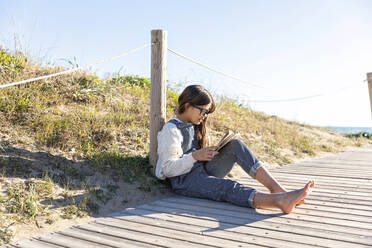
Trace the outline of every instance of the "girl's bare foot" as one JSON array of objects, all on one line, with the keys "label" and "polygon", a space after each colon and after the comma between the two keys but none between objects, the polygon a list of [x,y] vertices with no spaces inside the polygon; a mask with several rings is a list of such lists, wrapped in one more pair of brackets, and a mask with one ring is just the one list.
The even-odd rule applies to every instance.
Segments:
[{"label": "girl's bare foot", "polygon": [[[286,190],[282,189],[280,190],[272,190],[269,192],[274,193],[281,193],[288,192]],[[301,200],[297,203],[295,204],[298,205],[304,204],[308,203],[304,200],[306,199],[303,199]]]},{"label": "girl's bare foot", "polygon": [[302,198],[302,200],[295,204],[298,205],[299,205],[307,203],[304,198],[303,200]]},{"label": "girl's bare foot", "polygon": [[304,200],[304,198],[308,196],[314,186],[314,181],[312,180],[306,184],[303,188],[283,193],[282,192],[283,196],[279,198],[278,205],[279,208],[285,213],[291,213],[293,209],[296,205],[297,204]]}]

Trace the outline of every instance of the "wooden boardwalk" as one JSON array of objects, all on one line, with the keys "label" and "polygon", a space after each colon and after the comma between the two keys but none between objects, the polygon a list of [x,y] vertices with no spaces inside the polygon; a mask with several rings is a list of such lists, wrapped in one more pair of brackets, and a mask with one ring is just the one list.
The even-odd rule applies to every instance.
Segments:
[{"label": "wooden boardwalk", "polygon": [[[185,197],[177,195],[133,208],[127,208],[120,212],[56,232],[18,241],[1,247],[75,247],[79,248],[90,247],[230,247],[348,247],[372,247],[372,146],[356,149],[270,170],[283,186],[289,190],[301,187],[310,179],[315,179],[315,186],[311,194],[307,199],[307,204],[297,206],[291,214],[282,214],[278,209],[254,209],[237,206],[226,202],[218,202],[204,199]],[[269,192],[255,180],[248,176],[237,180],[247,185],[252,186],[263,192]]]}]

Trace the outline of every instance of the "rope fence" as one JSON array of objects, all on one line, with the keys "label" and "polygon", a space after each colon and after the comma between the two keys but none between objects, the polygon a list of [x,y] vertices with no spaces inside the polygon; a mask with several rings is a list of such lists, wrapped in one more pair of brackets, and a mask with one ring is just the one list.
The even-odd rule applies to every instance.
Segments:
[{"label": "rope fence", "polygon": [[[334,90],[330,92],[325,93],[321,93],[313,95],[306,96],[300,97],[283,99],[269,100],[249,100],[249,102],[253,102],[258,103],[258,102],[262,103],[267,102],[285,102],[296,101],[314,98],[329,95],[350,88],[355,87],[359,85],[354,83],[354,84]],[[245,83],[247,83],[253,86],[265,89],[269,89],[267,88],[259,85],[253,84],[247,81],[230,75],[215,69],[207,65],[201,63],[180,53],[173,50],[174,49],[166,48],[170,51],[176,55],[191,62],[201,66],[207,69],[238,81]],[[363,82],[367,81],[366,78]]]},{"label": "rope fence", "polygon": [[197,61],[179,53],[173,50],[174,49],[167,48],[169,51],[180,57],[190,61],[203,67],[207,69],[222,75],[238,81],[249,84],[255,87],[263,88],[264,89],[269,89],[265,87],[260,85],[254,84],[251,83],[245,80],[243,80],[228,74],[220,71],[209,66],[201,63]]},{"label": "rope fence", "polygon": [[[103,59],[96,62],[88,65],[67,70],[60,72],[38,77],[20,81],[0,85],[0,89],[5,88],[10,86],[19,85],[23,84],[53,77],[73,72],[79,70],[86,69],[92,66],[108,62],[120,58],[147,47],[156,43],[149,43],[129,50],[119,55],[108,58]],[[231,75],[216,69],[208,65],[201,63],[196,60],[186,56],[168,47],[167,50],[180,57],[191,62],[196,64],[209,70],[224,76],[250,85],[256,87],[264,89],[269,89],[265,87],[257,84],[255,84]],[[320,97],[332,94],[350,88],[358,86],[360,84],[353,84],[353,85],[337,89],[329,92],[316,94],[307,96],[292,98],[281,99],[269,100],[256,100],[246,99],[250,102],[259,103],[282,102],[287,102],[296,101]],[[368,80],[363,80],[364,82]]]},{"label": "rope fence", "polygon": [[79,70],[88,68],[92,66],[100,64],[117,59],[121,57],[123,57],[129,54],[142,49],[151,45],[153,43],[149,43],[133,49],[131,49],[119,55],[104,59],[101,60],[97,62],[81,67],[79,67],[67,70],[60,72],[47,75],[29,79],[16,82],[9,83],[0,85],[0,89],[5,88],[11,86],[23,84],[30,82],[36,81],[53,77],[73,72]]},{"label": "rope fence", "polygon": [[[248,101],[264,103],[267,102],[287,102],[303,100],[319,97],[330,95],[334,94],[347,89],[359,86],[359,84],[355,84],[354,82],[354,84],[341,88],[323,93],[308,96],[293,98],[285,99],[267,100],[250,100]],[[363,82],[365,81],[367,80],[363,80]]]}]

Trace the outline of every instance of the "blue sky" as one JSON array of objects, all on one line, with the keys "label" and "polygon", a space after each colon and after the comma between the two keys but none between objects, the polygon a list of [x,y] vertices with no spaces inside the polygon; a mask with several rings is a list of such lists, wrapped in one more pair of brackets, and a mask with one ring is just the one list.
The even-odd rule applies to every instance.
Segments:
[{"label": "blue sky", "polygon": [[[365,0],[333,1],[324,0],[228,1],[189,0],[185,1],[91,1],[2,0],[0,7],[0,44],[11,50],[17,47],[43,63],[70,66],[67,61],[74,61],[82,67],[104,58],[111,57],[150,42],[150,34],[152,29],[165,29],[168,33],[168,47],[210,66],[244,80],[244,83],[219,75],[168,52],[167,77],[170,83],[193,84],[202,84],[214,94],[232,96],[255,110],[313,125],[348,126],[371,126],[371,111],[365,73],[372,71],[372,34],[369,30],[372,25],[372,1]],[[117,73],[150,77],[150,66],[151,48],[148,47],[115,61],[92,67],[91,71],[103,76]],[[295,101],[281,102],[259,102],[268,100],[287,99],[310,96],[324,93],[324,96]],[[260,85],[264,88],[253,87],[252,84]]]}]

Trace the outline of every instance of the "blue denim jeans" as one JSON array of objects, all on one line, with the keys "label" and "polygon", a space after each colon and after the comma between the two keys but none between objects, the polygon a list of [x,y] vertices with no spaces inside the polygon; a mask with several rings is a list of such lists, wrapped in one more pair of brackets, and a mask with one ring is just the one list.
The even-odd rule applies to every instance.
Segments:
[{"label": "blue denim jeans", "polygon": [[246,186],[234,180],[224,178],[231,170],[236,162],[238,163],[244,171],[254,179],[258,168],[264,165],[240,139],[234,139],[219,150],[219,154],[215,155],[211,161],[199,161],[195,162],[193,167],[190,172],[179,176],[169,178],[173,191],[181,195],[195,197],[211,199],[218,201],[226,201],[241,206],[245,206],[255,208],[253,202],[254,196],[257,190],[251,187]]}]

